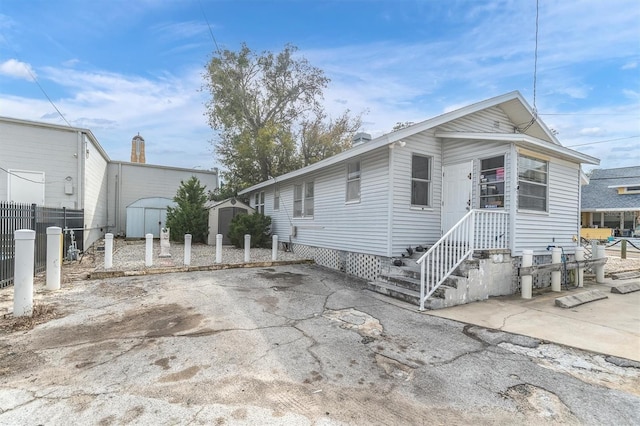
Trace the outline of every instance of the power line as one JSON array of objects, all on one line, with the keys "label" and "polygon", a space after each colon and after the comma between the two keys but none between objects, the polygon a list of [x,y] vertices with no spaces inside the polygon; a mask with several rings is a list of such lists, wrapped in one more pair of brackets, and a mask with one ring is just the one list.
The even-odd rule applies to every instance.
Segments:
[{"label": "power line", "polygon": [[533,104],[534,110],[537,110],[536,101],[537,76],[538,47],[539,18],[539,0],[536,0],[536,9],[535,32],[535,39],[534,58],[534,62],[533,85]]},{"label": "power line", "polygon": [[634,114],[626,114],[604,113],[541,113],[537,115],[552,116],[625,116],[636,117],[640,116],[640,113]]},{"label": "power line", "polygon": [[565,147],[577,147],[590,145],[608,142],[623,140],[636,138],[640,137],[640,135],[636,135],[634,136],[624,137],[620,138],[610,139],[606,140],[596,141],[588,143],[573,145],[568,145]]},{"label": "power line", "polygon": [[3,168],[4,167],[0,167],[0,171],[1,170],[5,172],[9,175],[34,183],[39,184],[44,184],[44,182],[40,181],[36,181],[19,175],[15,173]]}]

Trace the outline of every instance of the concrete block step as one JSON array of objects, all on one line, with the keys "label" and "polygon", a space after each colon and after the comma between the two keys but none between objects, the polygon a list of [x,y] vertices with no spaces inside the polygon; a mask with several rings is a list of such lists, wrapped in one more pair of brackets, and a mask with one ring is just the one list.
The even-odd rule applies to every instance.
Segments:
[{"label": "concrete block step", "polygon": [[382,294],[416,305],[420,305],[420,295],[419,291],[411,290],[388,282],[380,281],[372,281],[367,284],[367,288],[372,291]]},{"label": "concrete block step", "polygon": [[580,293],[561,297],[555,299],[555,305],[562,308],[571,308],[587,303],[608,298],[606,294],[598,290],[591,290]]},{"label": "concrete block step", "polygon": [[640,291],[640,281],[636,281],[634,282],[626,283],[617,285],[611,288],[611,293],[620,294],[625,294],[637,291]]}]

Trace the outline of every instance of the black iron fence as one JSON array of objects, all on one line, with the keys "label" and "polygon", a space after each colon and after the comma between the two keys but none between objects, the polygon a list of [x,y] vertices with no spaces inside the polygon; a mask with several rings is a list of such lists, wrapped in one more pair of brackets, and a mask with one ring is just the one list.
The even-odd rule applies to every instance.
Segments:
[{"label": "black iron fence", "polygon": [[54,208],[23,204],[0,202],[0,288],[12,285],[14,277],[14,255],[15,251],[14,238],[14,231],[21,229],[30,229],[36,231],[35,250],[35,272],[43,272],[46,267],[46,227],[57,226],[63,229],[64,240],[63,245],[63,256],[68,252],[70,247],[82,251],[84,220],[84,211],[64,208]]}]

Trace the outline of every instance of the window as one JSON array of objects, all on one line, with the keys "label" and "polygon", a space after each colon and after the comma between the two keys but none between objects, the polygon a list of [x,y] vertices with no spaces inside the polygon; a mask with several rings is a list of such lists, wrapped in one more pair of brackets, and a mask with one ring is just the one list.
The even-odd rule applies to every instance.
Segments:
[{"label": "window", "polygon": [[313,217],[314,211],[314,186],[313,182],[306,182],[304,185],[300,184],[294,185],[293,208],[293,217],[299,218],[302,217]]},{"label": "window", "polygon": [[519,209],[547,212],[548,162],[546,161],[521,155],[518,158],[518,185],[519,190],[518,195],[518,205]]},{"label": "window", "polygon": [[305,185],[304,214],[307,217],[313,217],[314,213],[314,182],[307,182]]},{"label": "window", "polygon": [[480,195],[480,208],[504,208],[505,179],[504,156],[500,156],[481,160],[480,163]]},{"label": "window", "polygon": [[262,191],[255,194],[254,205],[256,211],[262,214],[264,214],[265,195],[264,191]]},{"label": "window", "polygon": [[412,161],[411,204],[417,206],[430,206],[430,202],[431,170],[431,157],[427,157],[413,154]]},{"label": "window", "polygon": [[275,211],[279,210],[280,198],[280,194],[278,186],[274,187],[273,209]]},{"label": "window", "polygon": [[302,205],[303,201],[302,196],[302,186],[303,185],[299,184],[298,185],[294,185],[293,208],[293,216],[296,217],[302,217]]},{"label": "window", "polygon": [[355,161],[357,162],[348,163],[347,170],[347,179],[346,198],[346,202],[360,201],[360,180],[361,174],[360,165],[360,161]]}]

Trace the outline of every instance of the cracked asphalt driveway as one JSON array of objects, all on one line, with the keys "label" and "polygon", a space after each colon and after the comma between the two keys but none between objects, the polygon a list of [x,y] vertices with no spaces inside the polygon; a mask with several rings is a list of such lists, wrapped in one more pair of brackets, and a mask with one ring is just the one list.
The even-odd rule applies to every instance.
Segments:
[{"label": "cracked asphalt driveway", "polygon": [[[610,364],[601,356],[421,314],[411,307],[395,304],[363,289],[365,283],[313,265],[293,265],[270,268],[225,270],[73,282],[57,292],[38,291],[35,303],[52,308],[57,317],[25,331],[0,328],[0,424],[214,424],[218,425],[253,424],[336,425],[349,424],[552,424],[640,424],[639,367],[633,363]],[[0,307],[4,309],[10,302],[5,289],[0,296]]]}]

